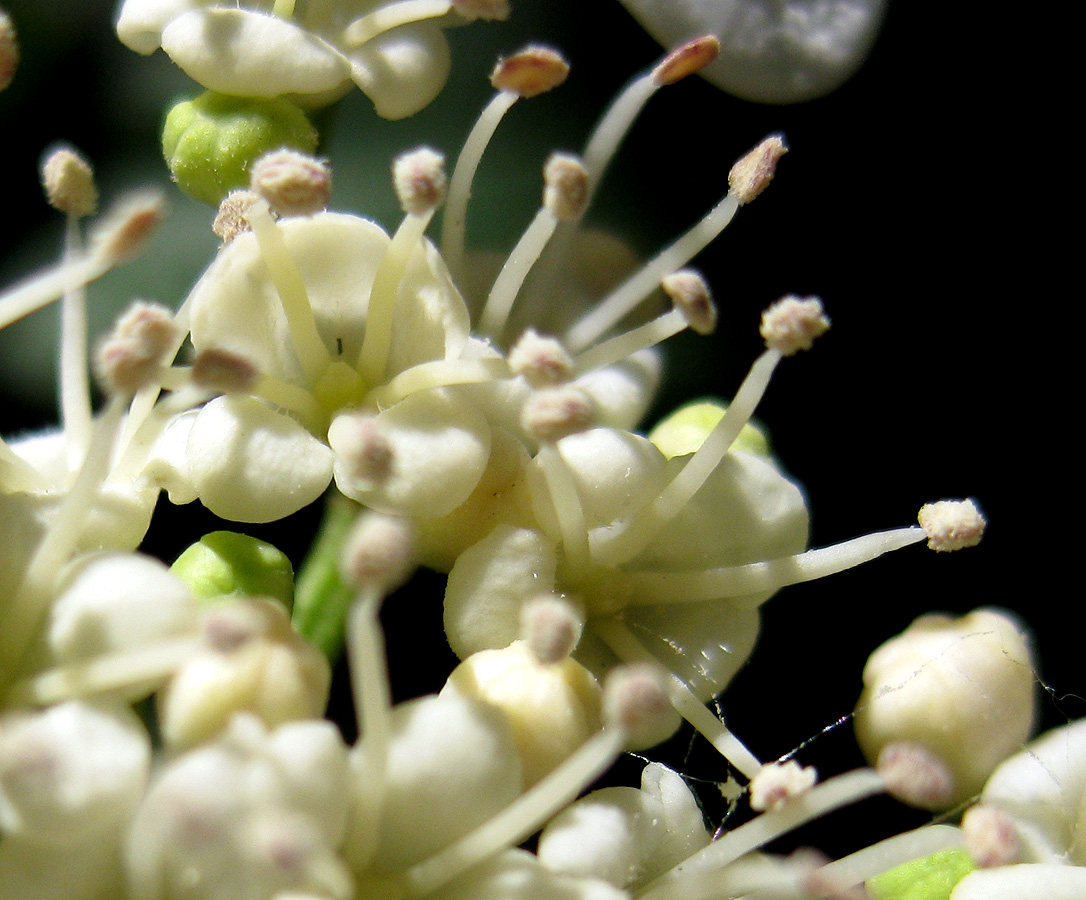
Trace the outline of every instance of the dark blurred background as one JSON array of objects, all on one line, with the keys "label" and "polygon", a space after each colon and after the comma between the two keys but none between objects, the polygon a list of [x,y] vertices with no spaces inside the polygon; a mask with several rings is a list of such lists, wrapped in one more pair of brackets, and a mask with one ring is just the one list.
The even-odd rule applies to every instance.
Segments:
[{"label": "dark blurred background", "polygon": [[[1065,428],[1070,382],[1051,349],[1066,342],[1050,331],[1069,300],[1049,238],[1050,220],[1033,201],[1059,179],[1057,151],[1043,145],[1050,128],[1035,104],[1045,63],[1025,24],[982,20],[955,4],[891,0],[883,34],[860,74],[831,96],[798,106],[759,106],[732,98],[695,78],[660,93],[638,123],[602,187],[594,217],[648,254],[681,232],[719,199],[732,161],[769,132],[783,131],[791,148],[772,187],[697,261],[716,291],[722,323],[712,339],[681,337],[668,349],[673,360],[656,415],[697,394],[731,394],[759,349],[759,311],[785,292],[822,296],[834,328],[813,350],[782,365],[759,412],[783,463],[806,487],[813,513],[814,546],[913,521],[922,502],[974,495],[990,518],[990,531],[979,549],[940,557],[916,547],[821,583],[785,589],[766,609],[763,641],[722,702],[729,722],[765,759],[779,756],[813,738],[799,758],[840,770],[858,760],[847,725],[821,732],[851,712],[867,654],[922,612],[999,605],[1018,611],[1036,632],[1043,722],[1047,727],[1086,713],[1077,613],[1083,592],[1073,579],[1071,537],[1081,517],[1078,461]],[[145,181],[167,185],[174,215],[144,258],[92,287],[98,328],[135,295],[178,304],[218,244],[207,228],[212,213],[169,187],[157,145],[160,120],[170,99],[197,91],[162,55],[141,58],[119,45],[111,33],[112,2],[6,2],[23,40],[24,65],[0,102],[6,192],[0,282],[10,283],[58,255],[63,223],[41,201],[35,175],[42,150],[59,139],[77,145],[97,166],[104,198]],[[615,0],[515,0],[510,22],[455,30],[453,86],[429,109],[405,123],[380,123],[357,91],[343,103],[326,146],[336,176],[333,204],[394,226],[398,217],[386,173],[393,155],[425,140],[453,157],[490,91],[486,79],[495,57],[533,41],[558,46],[574,66],[560,91],[517,106],[479,172],[469,222],[473,241],[498,248],[511,246],[538,204],[539,168],[551,148],[577,149],[615,91],[661,52]],[[54,421],[52,311],[44,311],[0,334],[0,398],[4,434]],[[389,629],[393,671],[402,696],[438,687],[447,661],[439,624],[440,578],[430,577],[430,590],[390,600],[389,617],[408,611],[410,626]],[[184,530],[165,508],[148,546],[168,559],[204,524],[190,509]],[[317,517],[313,513],[258,531],[300,558]],[[700,778],[722,778],[719,762],[698,751],[683,763]]]}]

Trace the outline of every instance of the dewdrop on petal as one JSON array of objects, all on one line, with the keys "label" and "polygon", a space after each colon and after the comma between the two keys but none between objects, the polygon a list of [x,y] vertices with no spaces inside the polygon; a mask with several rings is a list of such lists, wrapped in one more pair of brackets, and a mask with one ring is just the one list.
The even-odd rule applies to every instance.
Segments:
[{"label": "dewdrop on petal", "polygon": [[326,208],[331,195],[331,173],[328,162],[291,149],[279,149],[261,156],[250,167],[250,189],[267,201],[274,212],[280,216],[312,215]]},{"label": "dewdrop on petal", "polygon": [[800,298],[794,295],[788,295],[779,300],[764,311],[759,332],[769,348],[777,350],[783,356],[790,356],[802,350],[809,350],[813,345],[813,341],[829,329],[830,321],[824,314],[821,300],[816,297]]},{"label": "dewdrop on petal", "polygon": [[98,196],[91,166],[81,155],[69,148],[60,148],[49,154],[42,167],[42,181],[49,204],[59,211],[77,217],[92,215],[97,210]]},{"label": "dewdrop on petal", "polygon": [[96,360],[98,374],[112,393],[133,394],[155,381],[166,361],[165,356],[177,342],[177,331],[171,310],[159,304],[137,300],[117,321],[112,331],[100,345]]},{"label": "dewdrop on petal", "polygon": [[442,694],[453,693],[488,703],[500,709],[509,722],[520,759],[525,787],[535,784],[599,730],[601,723],[601,692],[598,682],[582,665],[567,657],[556,663],[542,663],[525,641],[516,641],[505,649],[481,651],[467,658],[450,675]]},{"label": "dewdrop on petal", "polygon": [[879,758],[888,745],[905,743],[922,747],[946,769],[952,782],[945,799],[946,806],[964,801],[979,791],[994,768],[1028,739],[1035,716],[1034,667],[1026,633],[1018,622],[996,610],[979,610],[957,619],[939,615],[920,616],[907,630],[873,652],[864,669],[864,688],[853,720],[857,738],[868,760]]},{"label": "dewdrop on petal", "polygon": [[919,512],[918,520],[928,537],[928,547],[938,552],[948,552],[975,546],[981,541],[987,522],[972,498],[959,501],[946,500],[924,505]]},{"label": "dewdrop on petal", "polygon": [[774,177],[777,163],[788,150],[780,135],[772,135],[764,140],[735,163],[730,171],[728,180],[731,192],[741,204],[748,204],[764,191]]}]

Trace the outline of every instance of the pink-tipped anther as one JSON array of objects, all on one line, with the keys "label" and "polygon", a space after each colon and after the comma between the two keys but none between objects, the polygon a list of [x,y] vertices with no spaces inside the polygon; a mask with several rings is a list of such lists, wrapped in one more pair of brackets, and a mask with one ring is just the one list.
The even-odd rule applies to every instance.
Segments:
[{"label": "pink-tipped anther", "polygon": [[695,74],[715,60],[720,50],[720,42],[714,35],[706,35],[689,41],[668,54],[653,71],[653,80],[661,86],[673,84],[690,75]]},{"label": "pink-tipped anther", "polygon": [[530,98],[549,91],[563,83],[569,74],[569,65],[562,56],[550,48],[538,46],[530,46],[509,57],[500,59],[491,75],[491,82],[495,89],[512,93],[524,98]]},{"label": "pink-tipped anther", "polygon": [[949,552],[975,546],[981,541],[987,523],[985,518],[972,498],[963,500],[946,500],[924,505],[919,512],[918,521],[928,538],[928,547],[938,552]]}]

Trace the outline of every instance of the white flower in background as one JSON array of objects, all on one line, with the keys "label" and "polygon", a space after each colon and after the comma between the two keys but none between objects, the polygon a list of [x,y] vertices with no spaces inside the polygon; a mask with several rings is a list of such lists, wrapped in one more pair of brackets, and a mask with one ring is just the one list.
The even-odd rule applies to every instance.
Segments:
[{"label": "white flower in background", "polygon": [[715,34],[721,41],[720,57],[702,73],[712,83],[741,98],[763,103],[791,103],[814,99],[834,91],[859,69],[879,34],[886,7],[886,0],[751,0],[622,0],[623,4],[656,40],[668,47],[701,34]]},{"label": "white flower in background", "polygon": [[221,93],[247,97],[291,96],[305,106],[322,106],[337,99],[355,84],[373,101],[379,115],[392,120],[410,116],[430,103],[446,83],[450,67],[449,47],[441,28],[478,18],[501,19],[509,13],[505,0],[418,0],[402,3],[361,0],[329,0],[322,2],[254,0],[244,3],[217,3],[206,0],[124,0],[117,23],[117,34],[128,47],[146,55],[161,47],[180,68],[205,87]]}]

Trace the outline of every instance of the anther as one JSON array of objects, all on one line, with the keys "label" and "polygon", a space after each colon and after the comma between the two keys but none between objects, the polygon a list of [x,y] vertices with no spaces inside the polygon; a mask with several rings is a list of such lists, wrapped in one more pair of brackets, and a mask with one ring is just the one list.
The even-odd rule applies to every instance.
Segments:
[{"label": "anther", "polygon": [[177,334],[171,311],[160,304],[137,301],[117,321],[109,336],[100,345],[97,358],[97,369],[105,385],[114,393],[133,394],[153,381],[158,375],[166,355],[175,344]]},{"label": "anther", "polygon": [[885,782],[887,792],[902,802],[915,807],[932,811],[944,809],[953,797],[955,788],[953,775],[943,760],[919,744],[908,742],[893,742],[886,745],[879,754],[875,769]]},{"label": "anther", "polygon": [[714,35],[706,35],[689,41],[668,54],[653,70],[652,76],[656,83],[662,86],[673,84],[686,77],[696,73],[715,60],[720,50],[720,42]]},{"label": "anther", "polygon": [[361,414],[338,416],[333,426],[336,432],[334,445],[337,449],[337,463],[342,469],[341,475],[357,490],[370,490],[387,480],[394,468],[394,452],[388,437],[375,417]]},{"label": "anther", "polygon": [[801,350],[809,350],[815,339],[825,333],[830,327],[830,322],[824,313],[821,301],[818,297],[800,298],[794,295],[788,295],[779,300],[764,311],[760,327],[760,333],[769,348],[777,351],[783,356],[791,356]]},{"label": "anther", "polygon": [[254,206],[260,198],[255,192],[247,190],[235,190],[230,192],[221,202],[212,225],[212,232],[227,244],[240,234],[251,231],[249,216]]},{"label": "anther", "polygon": [[539,334],[532,329],[527,329],[508,354],[508,364],[514,375],[522,375],[532,388],[553,387],[570,381],[574,376],[574,362],[562,344],[557,339]]},{"label": "anther", "polygon": [[42,181],[48,203],[55,209],[65,214],[79,218],[93,214],[98,205],[98,193],[95,186],[92,168],[85,158],[70,148],[60,148],[51,153],[42,165]]},{"label": "anther", "polygon": [[92,239],[97,249],[97,255],[112,266],[128,260],[139,252],[150,235],[164,218],[164,204],[162,196],[156,192],[141,192],[123,201],[96,231]]},{"label": "anther", "polygon": [[525,403],[521,417],[522,427],[534,438],[543,443],[555,443],[563,438],[586,430],[594,424],[595,410],[590,397],[584,391],[572,386],[536,389]]},{"label": "anther", "polygon": [[408,214],[419,216],[432,212],[444,201],[446,187],[446,181],[443,155],[424,147],[402,155],[395,160],[393,168],[394,187],[401,207]]},{"label": "anther", "polygon": [[928,538],[928,547],[938,552],[949,552],[975,546],[981,541],[987,521],[972,498],[958,501],[946,500],[924,505],[919,512],[918,521]]},{"label": "anther", "polygon": [[208,348],[198,353],[194,359],[191,370],[192,381],[199,388],[223,394],[249,392],[260,373],[252,361],[241,355],[226,350],[215,348]]},{"label": "anther", "polygon": [[509,0],[452,0],[452,7],[459,14],[469,20],[479,19],[493,21],[503,21],[507,19],[510,13]]},{"label": "anther", "polygon": [[978,867],[989,868],[1010,865],[1021,861],[1021,843],[1011,817],[999,809],[981,804],[971,807],[964,815],[960,827],[967,851]]},{"label": "anther", "polygon": [[625,746],[627,750],[645,749],[667,740],[677,729],[681,719],[672,706],[668,690],[668,675],[662,665],[651,663],[633,663],[613,669],[604,685],[603,702],[604,720],[608,725],[622,729],[626,736]]},{"label": "anther", "polygon": [[772,135],[764,140],[734,164],[729,174],[729,184],[731,192],[741,204],[747,204],[754,200],[768,185],[774,176],[777,162],[788,150],[780,135]]},{"label": "anther", "polygon": [[525,98],[530,98],[549,91],[563,83],[568,76],[569,65],[555,50],[541,46],[528,46],[512,56],[500,59],[491,75],[491,84],[495,89],[512,93]]},{"label": "anther", "polygon": [[708,286],[701,275],[693,270],[683,269],[664,277],[661,282],[662,288],[682,315],[691,329],[699,335],[708,335],[714,333],[717,322],[717,311]]},{"label": "anther", "polygon": [[357,589],[376,588],[387,595],[407,581],[416,566],[413,537],[409,524],[400,518],[368,511],[361,514],[351,530],[344,544],[340,570],[346,582]]},{"label": "anther", "polygon": [[524,602],[520,617],[521,633],[535,659],[542,665],[554,665],[567,658],[579,642],[584,625],[584,615],[568,598],[549,594],[543,594]]},{"label": "anther", "polygon": [[817,773],[814,767],[802,767],[792,759],[781,763],[769,763],[763,766],[750,782],[750,808],[757,812],[779,808],[789,801],[806,793],[814,786],[817,780]]},{"label": "anther", "polygon": [[250,170],[250,189],[266,200],[274,212],[280,216],[295,216],[312,215],[326,208],[330,199],[331,185],[331,173],[327,162],[293,150],[281,149],[266,154],[255,161]]},{"label": "anther", "polygon": [[572,155],[554,152],[548,159],[543,170],[545,185],[543,196],[543,205],[557,220],[566,221],[577,219],[583,214],[588,202],[588,173],[581,161]]}]

